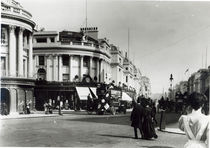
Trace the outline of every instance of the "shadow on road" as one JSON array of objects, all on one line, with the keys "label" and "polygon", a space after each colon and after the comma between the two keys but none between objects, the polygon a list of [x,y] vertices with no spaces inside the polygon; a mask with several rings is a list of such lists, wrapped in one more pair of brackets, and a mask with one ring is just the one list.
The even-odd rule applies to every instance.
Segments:
[{"label": "shadow on road", "polygon": [[111,117],[104,117],[104,118],[102,117],[98,118],[90,117],[86,118],[72,119],[63,119],[69,121],[73,121],[88,122],[101,123],[110,124],[125,125],[129,125],[129,127],[131,123],[130,121],[130,117],[128,116],[123,116],[119,117],[113,116],[109,116]]},{"label": "shadow on road", "polygon": [[116,135],[102,134],[96,134],[99,136],[111,137],[122,138],[127,138],[132,139],[134,137],[130,136],[126,136],[120,135]]}]

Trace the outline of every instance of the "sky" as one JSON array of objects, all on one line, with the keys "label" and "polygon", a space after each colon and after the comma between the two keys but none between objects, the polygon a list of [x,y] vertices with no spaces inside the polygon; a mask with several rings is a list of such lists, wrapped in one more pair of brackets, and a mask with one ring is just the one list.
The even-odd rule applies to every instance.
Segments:
[{"label": "sky", "polygon": [[[98,27],[99,33],[99,38],[108,38],[109,42],[119,47],[123,51],[128,51],[128,29],[129,31],[129,56],[131,60],[140,70],[142,74],[150,78],[152,90],[152,93],[161,93],[168,90],[170,82],[169,79],[171,74],[173,74],[174,82],[173,80],[174,85],[181,81],[188,79],[191,74],[206,66],[206,60],[209,67],[210,63],[210,1],[190,1],[163,1],[111,0],[87,0],[87,20],[88,27]],[[49,31],[60,31],[64,30],[75,31],[79,31],[81,27],[85,27],[86,7],[86,0],[17,0],[21,5],[33,15],[33,19],[39,27]],[[186,72],[187,68],[190,71]]]}]

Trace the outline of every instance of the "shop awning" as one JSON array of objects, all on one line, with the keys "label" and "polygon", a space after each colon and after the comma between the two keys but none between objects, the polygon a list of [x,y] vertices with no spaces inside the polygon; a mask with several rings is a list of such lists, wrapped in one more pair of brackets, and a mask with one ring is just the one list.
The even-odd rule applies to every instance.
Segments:
[{"label": "shop awning", "polygon": [[80,99],[81,100],[87,100],[87,96],[91,93],[90,92],[88,87],[76,87],[77,92]]},{"label": "shop awning", "polygon": [[127,93],[123,92],[122,93],[122,100],[127,101],[132,101],[133,100]]},{"label": "shop awning", "polygon": [[96,88],[94,87],[89,87],[91,96],[93,98],[98,98],[96,92]]}]

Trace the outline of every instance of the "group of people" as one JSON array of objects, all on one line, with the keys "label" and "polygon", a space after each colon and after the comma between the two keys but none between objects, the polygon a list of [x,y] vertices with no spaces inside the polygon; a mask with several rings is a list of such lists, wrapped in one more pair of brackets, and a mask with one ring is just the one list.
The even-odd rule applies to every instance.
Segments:
[{"label": "group of people", "polygon": [[209,115],[205,115],[202,111],[202,109],[204,106],[207,99],[208,98],[204,95],[200,93],[194,92],[188,98],[188,103],[186,109],[186,115],[182,115],[179,120],[179,128],[183,131],[184,131],[188,139],[188,141],[185,145],[184,148],[208,148],[209,146],[209,126],[210,128],[209,121]]},{"label": "group of people", "polygon": [[156,111],[156,107],[155,109],[154,104],[147,99],[145,98],[141,98],[141,100],[138,99],[138,102],[133,101],[133,110],[132,110],[130,119],[131,121],[131,125],[134,129],[135,140],[136,139],[138,139],[138,136],[137,129],[139,129],[141,136],[142,139],[146,139],[148,140],[152,138],[156,138],[158,137],[155,130],[155,124],[157,124],[157,122],[155,117]]}]

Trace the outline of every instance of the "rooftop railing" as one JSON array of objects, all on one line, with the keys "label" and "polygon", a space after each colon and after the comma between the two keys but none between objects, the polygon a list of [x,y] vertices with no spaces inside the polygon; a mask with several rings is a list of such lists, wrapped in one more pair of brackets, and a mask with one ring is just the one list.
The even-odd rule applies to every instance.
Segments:
[{"label": "rooftop railing", "polygon": [[68,46],[74,48],[86,48],[90,50],[95,50],[95,51],[97,50],[103,52],[101,53],[105,53],[110,56],[110,55],[109,51],[104,48],[101,48],[103,47],[97,44],[95,44],[91,42],[87,42],[73,41],[75,42],[71,41],[61,42],[60,41],[55,43],[50,43],[46,42],[44,43],[35,43],[34,42],[33,47],[37,48],[42,47],[57,47],[61,46],[59,47],[66,46],[64,47]]},{"label": "rooftop railing", "polygon": [[1,5],[1,11],[7,13],[16,15],[20,15],[29,19],[33,18],[32,17],[32,15],[28,12],[22,9],[16,7],[5,5]]}]

